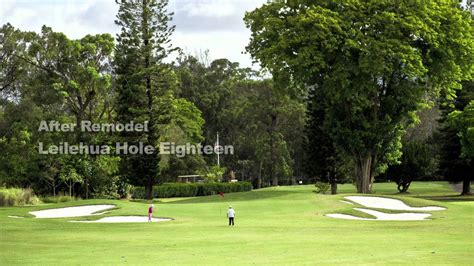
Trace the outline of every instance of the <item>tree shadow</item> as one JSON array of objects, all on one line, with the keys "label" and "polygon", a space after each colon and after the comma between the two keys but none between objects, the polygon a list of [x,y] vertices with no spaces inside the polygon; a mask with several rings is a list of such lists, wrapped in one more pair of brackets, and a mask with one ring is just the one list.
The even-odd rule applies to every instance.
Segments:
[{"label": "tree shadow", "polygon": [[416,197],[419,198],[436,201],[447,202],[467,202],[474,201],[474,195],[467,196],[453,195],[449,195],[431,196],[423,196],[421,195]]}]

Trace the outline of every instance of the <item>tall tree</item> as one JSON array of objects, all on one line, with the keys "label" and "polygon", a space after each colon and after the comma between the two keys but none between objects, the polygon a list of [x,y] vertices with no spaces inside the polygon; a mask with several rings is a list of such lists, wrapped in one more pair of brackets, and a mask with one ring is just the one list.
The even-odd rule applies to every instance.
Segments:
[{"label": "tall tree", "polygon": [[[201,61],[191,56],[180,57],[176,70],[180,80],[179,95],[193,102],[202,112],[206,122],[203,128],[206,143],[214,144],[217,131],[220,137],[220,143],[233,145],[235,154],[231,156],[221,156],[221,164],[234,173],[239,180],[253,180],[256,187],[294,183],[294,175],[301,175],[302,139],[301,135],[303,127],[305,107],[301,96],[284,94],[285,88],[280,88],[271,80],[266,80],[259,74],[226,59],[218,59],[209,63]],[[215,164],[216,156],[207,156],[207,164]]]},{"label": "tall tree", "polygon": [[[175,116],[179,113],[188,118],[187,122],[194,122],[192,126],[188,123],[176,124],[174,126],[181,126],[181,130],[185,131],[198,128],[197,132],[200,134],[201,120],[194,120],[189,117],[201,113],[192,113],[192,107],[182,101],[166,100],[176,90],[177,78],[169,64],[165,63],[164,59],[177,49],[170,46],[170,37],[174,30],[174,26],[169,26],[173,14],[167,11],[168,0],[143,0],[139,1],[125,0],[115,0],[119,7],[116,24],[121,27],[121,31],[117,36],[117,44],[115,61],[118,87],[117,88],[117,120],[123,123],[134,121],[148,124],[148,132],[129,132],[122,135],[122,139],[132,145],[141,142],[145,145],[151,145],[158,148],[165,124],[173,122],[168,116]],[[141,154],[126,156],[122,158],[121,174],[132,184],[145,186],[146,198],[152,198],[152,186],[158,181],[158,177],[164,165],[163,160],[168,160],[164,157],[160,159],[157,150],[152,154]],[[163,110],[169,110],[169,114],[163,114]]]},{"label": "tall tree", "polygon": [[9,95],[18,93],[18,80],[25,75],[27,67],[24,61],[17,55],[23,53],[26,48],[26,44],[23,40],[23,33],[17,29],[14,28],[11,24],[7,23],[0,28],[0,95]]},{"label": "tall tree", "polygon": [[305,172],[312,178],[317,178],[323,181],[331,183],[331,194],[337,194],[336,165],[336,146],[332,139],[323,128],[325,116],[325,111],[324,102],[319,101],[318,90],[311,90],[307,108],[307,122],[305,130],[306,139],[305,152]]},{"label": "tall tree", "polygon": [[432,95],[438,95],[441,90],[445,90],[447,95],[453,95],[454,90],[460,87],[459,81],[472,77],[474,56],[474,37],[469,12],[463,11],[455,1],[382,1],[377,0],[363,1],[315,1],[299,0],[265,5],[247,14],[244,20],[253,33],[247,51],[277,78],[290,74],[291,80],[309,87],[318,85],[322,96],[320,100],[326,102],[324,129],[338,147],[353,158],[358,193],[371,193],[374,177],[386,168],[386,164],[395,160],[400,156],[400,141],[407,122],[424,105],[431,103]]},{"label": "tall tree", "polygon": [[[41,87],[41,91],[31,91],[30,93],[41,99],[43,94],[52,95],[49,100],[39,105],[47,104],[52,99],[58,103],[64,103],[64,111],[73,117],[76,127],[74,139],[68,141],[71,145],[86,142],[100,142],[98,134],[83,132],[81,125],[83,121],[89,121],[95,123],[106,121],[110,118],[112,94],[111,81],[111,56],[114,46],[113,38],[108,34],[88,35],[79,40],[69,40],[63,33],[55,32],[49,27],[43,26],[41,34],[31,40],[26,56],[21,58],[36,69],[32,73]],[[76,170],[76,174],[82,175],[85,197],[89,198],[89,185],[92,178],[91,172]],[[92,161],[96,158],[85,154],[83,161]]]},{"label": "tall tree", "polygon": [[472,144],[472,120],[469,119],[469,115],[473,113],[468,104],[474,99],[474,82],[467,82],[463,84],[463,90],[458,92],[456,98],[452,101],[445,101],[441,106],[442,114],[440,120],[440,127],[435,137],[435,142],[437,143],[440,161],[439,174],[447,180],[451,182],[463,182],[462,195],[466,195],[470,193],[470,183],[473,178],[473,162],[471,146]]}]

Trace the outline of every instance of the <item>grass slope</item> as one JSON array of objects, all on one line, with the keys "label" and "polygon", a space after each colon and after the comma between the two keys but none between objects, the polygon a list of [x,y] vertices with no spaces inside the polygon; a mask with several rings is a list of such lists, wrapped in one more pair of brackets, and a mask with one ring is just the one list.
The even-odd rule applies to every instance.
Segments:
[{"label": "grass slope", "polygon": [[[454,194],[448,184],[437,182],[427,183],[413,183],[410,194],[395,195],[395,186],[391,184],[375,184],[375,190],[378,195],[387,195],[401,199],[414,206],[435,205],[447,207],[447,211],[433,212],[433,221],[365,221],[343,220],[328,218],[323,215],[339,211],[350,213],[353,206],[340,202],[343,197],[355,193],[352,185],[340,186],[339,195],[314,195],[312,186],[304,186],[269,188],[250,192],[227,194],[222,201],[218,196],[180,199],[168,199],[155,203],[158,217],[173,217],[174,221],[150,224],[86,224],[65,222],[72,219],[39,219],[29,218],[19,219],[7,218],[8,215],[28,216],[28,211],[69,206],[93,204],[114,204],[118,207],[106,215],[82,218],[94,220],[104,216],[121,215],[146,215],[148,204],[143,202],[135,202],[112,200],[89,200],[32,207],[16,207],[0,208],[0,265],[79,265],[102,264],[116,265],[123,264],[138,265],[201,264],[273,264],[367,264],[472,264],[474,251],[473,240],[474,198],[465,196],[462,201],[454,201]],[[236,226],[230,229],[226,224],[225,209],[231,204],[237,210]],[[425,200],[435,198],[439,201]]]}]

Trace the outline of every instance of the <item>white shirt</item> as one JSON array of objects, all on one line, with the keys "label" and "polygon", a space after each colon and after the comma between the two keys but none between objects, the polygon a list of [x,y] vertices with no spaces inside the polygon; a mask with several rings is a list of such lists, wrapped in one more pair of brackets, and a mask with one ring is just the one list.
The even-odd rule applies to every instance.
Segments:
[{"label": "white shirt", "polygon": [[228,210],[227,214],[229,218],[231,218],[235,217],[235,210],[233,209],[228,209]]}]

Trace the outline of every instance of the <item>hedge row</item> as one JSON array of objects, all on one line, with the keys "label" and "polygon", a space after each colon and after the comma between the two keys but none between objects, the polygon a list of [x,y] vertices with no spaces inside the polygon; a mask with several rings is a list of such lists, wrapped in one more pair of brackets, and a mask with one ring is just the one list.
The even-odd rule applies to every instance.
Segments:
[{"label": "hedge row", "polygon": [[[252,186],[250,182],[238,182],[234,183],[167,183],[157,186],[153,186],[153,198],[189,197],[202,196],[214,195],[223,192],[223,193],[240,192],[248,191],[252,190]],[[141,199],[145,198],[145,191],[143,187],[134,187],[132,190],[132,197],[136,199]]]}]

